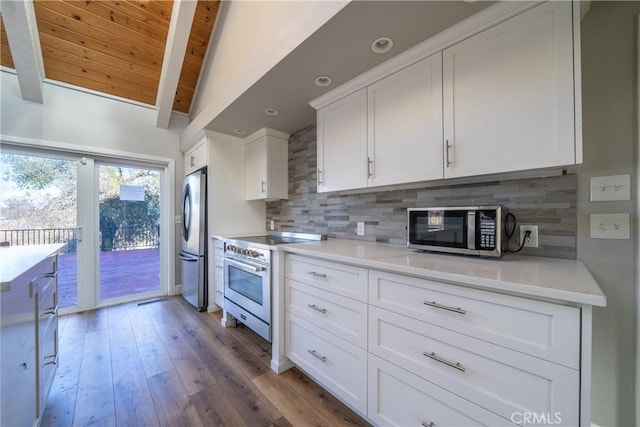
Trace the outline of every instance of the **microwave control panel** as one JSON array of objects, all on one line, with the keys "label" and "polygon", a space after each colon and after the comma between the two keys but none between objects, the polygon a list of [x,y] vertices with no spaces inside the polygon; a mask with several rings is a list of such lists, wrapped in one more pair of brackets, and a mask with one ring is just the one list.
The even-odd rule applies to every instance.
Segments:
[{"label": "microwave control panel", "polygon": [[493,211],[478,211],[478,231],[479,243],[478,249],[485,250],[495,250],[496,246],[497,226],[497,220],[496,216],[497,212],[492,210]]}]

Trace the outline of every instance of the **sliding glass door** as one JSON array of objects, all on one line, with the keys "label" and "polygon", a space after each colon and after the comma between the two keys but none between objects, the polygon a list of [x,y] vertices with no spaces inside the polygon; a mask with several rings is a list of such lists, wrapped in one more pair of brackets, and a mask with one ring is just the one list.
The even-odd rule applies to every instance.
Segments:
[{"label": "sliding glass door", "polygon": [[77,224],[77,211],[78,191],[77,187],[78,161],[67,157],[27,152],[3,151],[0,157],[0,169],[2,173],[0,177],[0,241],[2,245],[17,246],[43,244],[66,243],[67,247],[58,258],[58,302],[60,308],[73,308],[78,306],[78,295],[77,278],[79,230]]},{"label": "sliding glass door", "polygon": [[160,171],[146,168],[112,164],[98,164],[99,204],[99,290],[98,295],[101,302],[137,296],[160,294]]},{"label": "sliding glass door", "polygon": [[3,144],[0,159],[0,245],[26,245],[66,243],[66,249],[58,258],[58,301],[61,312],[81,311],[101,306],[165,295],[169,292],[169,275],[174,272],[168,262],[172,254],[162,250],[170,230],[163,211],[169,210],[167,168],[128,160],[124,162],[51,151],[35,150]]}]

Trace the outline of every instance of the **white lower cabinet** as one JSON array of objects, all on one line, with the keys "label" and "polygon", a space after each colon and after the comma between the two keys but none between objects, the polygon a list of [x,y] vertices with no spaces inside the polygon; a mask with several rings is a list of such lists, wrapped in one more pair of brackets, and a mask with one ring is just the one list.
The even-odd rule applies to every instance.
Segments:
[{"label": "white lower cabinet", "polygon": [[392,312],[369,306],[369,351],[426,379],[507,419],[518,412],[538,413],[561,413],[564,425],[579,425],[579,371],[549,362],[484,341],[464,335]]},{"label": "white lower cabinet", "polygon": [[335,336],[294,315],[287,313],[286,320],[286,353],[289,359],[314,378],[326,388],[362,414],[366,414],[367,360],[367,355],[366,351]]},{"label": "white lower cabinet", "polygon": [[[589,387],[589,375],[581,371],[587,349],[583,341],[591,326],[578,307],[508,295],[456,284],[363,268],[354,259],[353,265],[287,253],[285,286],[286,304],[286,356],[328,390],[375,424],[386,426],[495,426],[524,424],[588,425],[588,401],[580,401],[584,396],[581,387]],[[366,298],[362,298],[362,288],[369,289]]]},{"label": "white lower cabinet", "polygon": [[427,427],[456,426],[464,427],[475,426],[510,426],[515,425],[508,420],[501,417],[451,393],[374,355],[369,354],[368,365],[369,376],[368,399],[368,418],[375,423],[382,426],[423,426]]}]

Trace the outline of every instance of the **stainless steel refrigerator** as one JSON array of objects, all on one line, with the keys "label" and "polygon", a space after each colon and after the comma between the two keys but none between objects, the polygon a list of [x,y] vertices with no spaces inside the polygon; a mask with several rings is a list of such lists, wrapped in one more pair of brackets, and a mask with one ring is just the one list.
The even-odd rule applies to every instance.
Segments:
[{"label": "stainless steel refrigerator", "polygon": [[206,223],[207,211],[207,204],[206,167],[186,176],[183,183],[182,200],[181,250],[179,254],[181,269],[182,294],[185,299],[200,311],[206,310],[207,304],[207,231]]}]

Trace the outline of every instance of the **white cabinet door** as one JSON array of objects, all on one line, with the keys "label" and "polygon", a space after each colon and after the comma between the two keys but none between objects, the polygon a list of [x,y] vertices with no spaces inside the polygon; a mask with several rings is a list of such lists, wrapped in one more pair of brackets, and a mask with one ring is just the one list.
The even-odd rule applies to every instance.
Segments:
[{"label": "white cabinet door", "polygon": [[208,161],[207,138],[200,142],[197,146],[187,152],[185,155],[184,173],[186,175],[199,169],[207,165]]},{"label": "white cabinet door", "polygon": [[369,353],[368,364],[369,368],[368,407],[368,418],[382,426],[458,426],[462,427],[475,426],[510,426],[514,424],[470,402],[404,370]]},{"label": "white cabinet door", "polygon": [[318,110],[317,117],[317,159],[318,163],[317,172],[317,192],[324,192],[358,188],[363,188],[367,186],[367,119],[366,87]]},{"label": "white cabinet door", "polygon": [[264,128],[246,138],[246,200],[284,199],[288,198],[288,134]]},{"label": "white cabinet door", "polygon": [[266,141],[264,139],[251,142],[246,145],[246,195],[248,200],[263,199],[266,195],[266,158],[267,154],[266,145]]},{"label": "white cabinet door", "polygon": [[369,173],[368,186],[374,186],[407,183],[443,178],[442,87],[442,54],[439,52],[381,80],[368,87],[368,147]]},{"label": "white cabinet door", "polygon": [[292,314],[286,313],[286,356],[323,386],[362,414],[366,414],[367,400],[367,355],[366,351],[335,336]]},{"label": "white cabinet door", "polygon": [[443,54],[445,151],[445,178],[567,165],[575,163],[573,39],[571,2],[546,2],[545,3],[446,49]]}]

